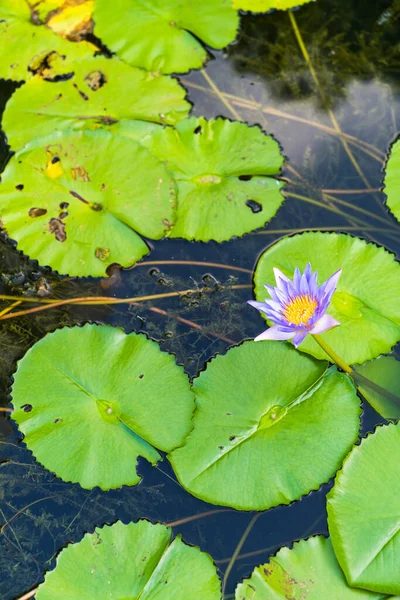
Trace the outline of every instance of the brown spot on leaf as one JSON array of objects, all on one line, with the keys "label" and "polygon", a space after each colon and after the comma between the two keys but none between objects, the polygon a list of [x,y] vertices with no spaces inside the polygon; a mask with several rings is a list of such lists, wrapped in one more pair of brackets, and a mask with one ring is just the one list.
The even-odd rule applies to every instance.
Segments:
[{"label": "brown spot on leaf", "polygon": [[83,167],[78,166],[71,168],[71,170],[72,176],[74,180],[78,179],[85,182],[89,182],[91,181],[89,176],[87,172]]},{"label": "brown spot on leaf", "polygon": [[19,184],[15,186],[17,190],[22,191],[24,189],[24,185],[23,184]]},{"label": "brown spot on leaf", "polygon": [[69,203],[65,202],[61,202],[59,206],[61,210],[65,210],[69,207]]},{"label": "brown spot on leaf", "polygon": [[31,404],[25,404],[21,406],[22,410],[27,413],[31,412],[33,407],[32,406]]},{"label": "brown spot on leaf", "polygon": [[73,85],[73,86],[77,91],[83,100],[88,101],[89,99],[89,98],[83,91],[82,92],[74,82]]},{"label": "brown spot on leaf", "polygon": [[90,72],[85,78],[85,81],[91,90],[96,91],[103,86],[106,82],[107,81],[105,75],[100,71],[92,71],[94,72]]},{"label": "brown spot on leaf", "polygon": [[57,418],[54,420],[54,424],[56,424],[63,421],[63,419],[61,418]]},{"label": "brown spot on leaf", "polygon": [[61,220],[66,218],[67,217],[69,213],[67,212],[61,212],[59,216],[59,217]]},{"label": "brown spot on leaf", "polygon": [[111,253],[110,249],[108,248],[101,247],[97,247],[95,251],[95,256],[100,260],[104,261],[108,259]]},{"label": "brown spot on leaf", "polygon": [[45,215],[47,212],[47,210],[43,208],[32,207],[29,211],[29,216],[33,218],[39,217]]},{"label": "brown spot on leaf", "polygon": [[54,234],[57,241],[63,242],[65,241],[67,236],[65,230],[65,225],[61,220],[56,218],[52,218],[49,222],[49,229],[50,233]]}]

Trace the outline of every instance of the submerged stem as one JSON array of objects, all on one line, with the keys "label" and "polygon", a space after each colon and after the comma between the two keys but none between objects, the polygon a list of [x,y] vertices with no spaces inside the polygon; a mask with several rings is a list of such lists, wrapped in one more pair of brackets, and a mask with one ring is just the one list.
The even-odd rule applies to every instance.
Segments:
[{"label": "submerged stem", "polygon": [[337,355],[320,335],[314,334],[313,333],[312,337],[332,360],[335,363],[345,372],[349,374],[353,372],[353,369],[346,363]]}]

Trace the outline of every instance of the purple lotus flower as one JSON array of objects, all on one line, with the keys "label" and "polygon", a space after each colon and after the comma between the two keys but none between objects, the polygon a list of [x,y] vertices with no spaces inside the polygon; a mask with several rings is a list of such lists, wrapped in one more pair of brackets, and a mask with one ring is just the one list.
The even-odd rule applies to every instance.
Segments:
[{"label": "purple lotus flower", "polygon": [[319,334],[339,325],[338,321],[326,313],[341,274],[341,269],[336,272],[324,283],[320,286],[317,285],[318,272],[312,273],[310,262],[308,263],[303,276],[297,267],[292,282],[279,269],[274,268],[276,287],[264,285],[271,297],[264,302],[248,301],[249,304],[265,314],[274,325],[256,337],[254,341],[267,340],[293,340],[293,344],[297,348],[308,334]]}]

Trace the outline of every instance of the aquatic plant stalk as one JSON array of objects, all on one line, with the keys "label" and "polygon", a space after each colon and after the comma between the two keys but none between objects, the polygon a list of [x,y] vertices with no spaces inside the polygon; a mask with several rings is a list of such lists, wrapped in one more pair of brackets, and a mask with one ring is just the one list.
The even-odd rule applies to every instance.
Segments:
[{"label": "aquatic plant stalk", "polygon": [[336,363],[343,371],[349,374],[353,373],[353,369],[338,356],[320,335],[315,334],[311,336],[314,338],[314,339],[324,351],[332,360],[332,362]]}]

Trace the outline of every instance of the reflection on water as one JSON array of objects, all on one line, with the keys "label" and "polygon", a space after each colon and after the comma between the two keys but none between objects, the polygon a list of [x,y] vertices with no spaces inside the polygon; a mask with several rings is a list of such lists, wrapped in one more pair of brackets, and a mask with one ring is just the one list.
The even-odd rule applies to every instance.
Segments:
[{"label": "reflection on water", "polygon": [[[10,375],[28,347],[47,332],[64,325],[90,320],[123,326],[128,331],[143,331],[161,342],[163,348],[173,352],[191,375],[195,375],[212,355],[261,331],[262,319],[244,303],[251,295],[251,273],[258,255],[269,245],[285,234],[308,228],[348,231],[400,253],[398,224],[387,211],[381,189],[386,151],[399,130],[400,1],[318,0],[293,13],[307,49],[315,77],[301,52],[288,13],[244,17],[239,41],[228,49],[227,54],[217,53],[204,72],[194,72],[182,78],[197,115],[239,118],[260,125],[279,140],[288,159],[283,176],[288,180],[285,204],[266,228],[224,244],[204,244],[173,240],[152,242],[154,248],[145,265],[114,274],[111,280],[79,280],[61,277],[23,258],[8,241],[0,241],[1,293],[34,293],[38,285],[47,285],[55,297],[101,294],[128,297],[189,289],[194,290],[182,298],[110,307],[64,307],[31,317],[5,321],[0,330],[0,385],[3,406],[7,406]],[[97,489],[88,491],[54,478],[32,459],[11,423],[0,415],[0,518],[3,524],[0,534],[0,598],[11,600],[41,581],[45,570],[53,566],[58,549],[99,525],[121,519],[125,522],[143,517],[175,524],[175,531],[213,556],[222,576],[253,514],[212,507],[183,492],[165,460],[155,470],[143,461],[138,465],[144,481],[138,486],[104,493]],[[262,515],[243,546],[226,583],[225,592],[229,598],[237,582],[284,543],[316,533],[326,533],[325,495],[330,485],[288,507],[279,507]],[[363,431],[371,430],[380,418],[368,407],[364,408]],[[0,108],[14,88],[8,81],[0,86]],[[6,159],[6,150],[0,139],[0,166]],[[238,290],[231,287],[242,284],[250,287]]]}]

